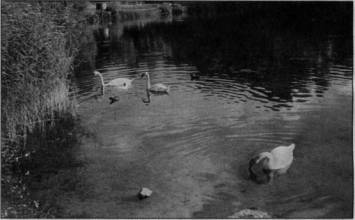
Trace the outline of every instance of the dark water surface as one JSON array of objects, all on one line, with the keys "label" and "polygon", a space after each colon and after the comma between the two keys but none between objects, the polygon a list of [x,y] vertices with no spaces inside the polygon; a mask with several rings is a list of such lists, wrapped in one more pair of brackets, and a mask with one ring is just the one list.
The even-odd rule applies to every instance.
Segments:
[{"label": "dark water surface", "polygon": [[[144,72],[149,71],[153,83],[164,83],[170,86],[170,95],[150,95],[150,103],[146,103],[145,79],[137,79],[130,90],[110,90],[101,97],[99,79],[90,72],[84,73],[78,80],[78,87],[80,104],[79,113],[84,125],[92,134],[83,140],[80,157],[87,162],[80,175],[83,180],[81,193],[62,194],[62,205],[69,216],[112,218],[148,217],[153,218],[210,217],[225,218],[242,209],[253,208],[265,211],[274,217],[312,218],[321,217],[352,217],[353,197],[352,95],[352,28],[340,28],[322,23],[303,21],[284,24],[277,19],[249,18],[241,19],[237,16],[226,15],[201,18],[186,17],[182,19],[159,22],[139,22],[124,26],[117,24],[106,25],[96,30],[98,45],[96,68],[101,71],[106,82],[118,77],[134,78]],[[272,184],[258,185],[248,180],[247,165],[249,160],[255,153],[295,142],[294,162],[288,173],[276,179]],[[139,202],[134,196],[143,185],[153,190],[153,197]],[[108,96],[120,96],[120,101],[109,105]],[[190,73],[198,75],[198,79],[191,80]]]}]

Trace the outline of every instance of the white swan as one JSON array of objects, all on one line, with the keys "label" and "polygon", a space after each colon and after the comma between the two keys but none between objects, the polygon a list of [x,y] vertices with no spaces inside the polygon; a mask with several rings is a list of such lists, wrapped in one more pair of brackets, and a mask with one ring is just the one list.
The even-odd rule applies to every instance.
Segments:
[{"label": "white swan", "polygon": [[103,93],[104,93],[104,90],[105,86],[112,86],[119,89],[128,89],[132,87],[132,82],[136,79],[121,78],[117,78],[112,80],[105,84],[104,81],[103,77],[101,73],[97,71],[94,71],[94,75],[95,75],[99,76],[101,80],[101,84]]},{"label": "white swan", "polygon": [[145,75],[147,78],[146,82],[147,84],[147,90],[153,93],[169,93],[170,88],[168,88],[170,87],[161,83],[156,83],[158,84],[151,85],[150,78],[150,76],[148,72],[144,72],[146,73],[143,73],[141,77],[143,78]]},{"label": "white swan", "polygon": [[250,177],[257,182],[262,183],[268,182],[273,179],[274,174],[283,174],[287,172],[293,161],[293,152],[296,144],[292,144],[288,146],[280,146],[275,148],[269,152],[262,152],[256,157],[249,161],[249,167]]}]

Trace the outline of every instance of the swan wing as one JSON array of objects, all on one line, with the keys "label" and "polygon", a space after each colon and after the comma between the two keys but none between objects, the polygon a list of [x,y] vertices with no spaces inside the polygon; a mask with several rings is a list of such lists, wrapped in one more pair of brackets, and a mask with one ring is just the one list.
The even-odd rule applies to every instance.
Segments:
[{"label": "swan wing", "polygon": [[161,92],[165,92],[169,90],[169,87],[161,83],[157,83],[157,84],[152,85],[150,90],[155,91]]},{"label": "swan wing", "polygon": [[127,88],[131,86],[132,81],[131,79],[123,78],[117,78],[113,80],[112,80],[108,83],[107,84],[107,85],[112,86],[120,87],[125,88]]},{"label": "swan wing", "polygon": [[280,169],[288,166],[292,163],[293,159],[293,151],[294,147],[291,147],[281,146],[274,149],[270,152],[273,156],[274,160],[270,167],[272,169]]}]

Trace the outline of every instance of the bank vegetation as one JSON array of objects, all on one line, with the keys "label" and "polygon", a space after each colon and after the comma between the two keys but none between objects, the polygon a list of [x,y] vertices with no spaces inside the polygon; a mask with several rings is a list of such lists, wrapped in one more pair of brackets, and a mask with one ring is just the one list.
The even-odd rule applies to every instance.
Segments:
[{"label": "bank vegetation", "polygon": [[44,209],[40,202],[31,198],[29,188],[34,180],[40,181],[43,176],[66,166],[71,166],[73,162],[72,154],[73,148],[77,143],[76,134],[76,105],[75,96],[71,94],[70,80],[75,68],[74,61],[78,54],[80,46],[91,38],[83,36],[87,19],[84,14],[80,11],[77,3],[40,1],[27,3],[19,2],[2,1],[1,14],[1,165],[1,203],[1,217],[31,217],[54,217],[49,211]]}]

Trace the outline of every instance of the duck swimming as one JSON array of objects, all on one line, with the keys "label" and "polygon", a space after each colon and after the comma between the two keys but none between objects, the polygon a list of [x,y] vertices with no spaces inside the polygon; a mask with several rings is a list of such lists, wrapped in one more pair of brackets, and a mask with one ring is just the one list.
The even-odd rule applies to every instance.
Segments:
[{"label": "duck swimming", "polygon": [[191,81],[195,80],[199,80],[200,78],[200,76],[196,73],[190,73],[190,75]]},{"label": "duck swimming", "polygon": [[110,98],[109,96],[110,104],[114,104],[112,103],[116,102],[120,100],[118,96],[111,96]]},{"label": "duck swimming", "polygon": [[275,148],[269,152],[263,152],[249,161],[249,173],[251,179],[258,183],[266,183],[272,180],[275,174],[283,174],[287,172],[293,161],[293,152],[296,144],[292,144],[288,146],[280,146]]}]

